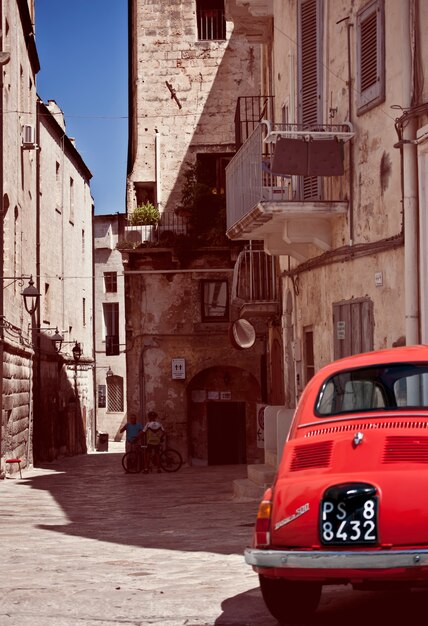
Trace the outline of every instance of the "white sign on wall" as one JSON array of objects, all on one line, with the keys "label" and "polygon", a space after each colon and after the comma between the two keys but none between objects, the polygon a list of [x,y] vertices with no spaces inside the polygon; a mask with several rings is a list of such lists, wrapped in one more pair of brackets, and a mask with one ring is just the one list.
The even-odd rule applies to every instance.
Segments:
[{"label": "white sign on wall", "polygon": [[173,358],[172,361],[172,379],[185,379],[186,375],[185,370],[185,359],[183,358]]}]

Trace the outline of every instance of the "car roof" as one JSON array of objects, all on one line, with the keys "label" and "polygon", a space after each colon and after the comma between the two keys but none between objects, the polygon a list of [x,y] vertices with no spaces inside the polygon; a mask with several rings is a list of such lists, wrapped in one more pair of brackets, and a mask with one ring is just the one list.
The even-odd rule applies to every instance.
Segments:
[{"label": "car roof", "polygon": [[318,373],[324,373],[324,376],[329,375],[334,372],[349,369],[394,363],[411,362],[428,362],[428,345],[418,344],[420,345],[407,346],[385,349],[358,354],[346,357],[336,360],[320,369]]}]

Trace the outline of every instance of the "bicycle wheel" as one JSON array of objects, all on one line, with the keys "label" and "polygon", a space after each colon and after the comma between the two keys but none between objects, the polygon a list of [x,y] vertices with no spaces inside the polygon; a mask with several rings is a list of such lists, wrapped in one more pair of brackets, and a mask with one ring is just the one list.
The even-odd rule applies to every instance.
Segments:
[{"label": "bicycle wheel", "polygon": [[122,458],[122,465],[126,472],[134,474],[141,472],[142,468],[142,459],[140,454],[134,451],[127,452]]},{"label": "bicycle wheel", "polygon": [[166,449],[160,453],[160,457],[159,461],[160,463],[160,467],[166,472],[174,472],[178,471],[181,467],[183,462],[181,455],[178,451],[171,449]]}]

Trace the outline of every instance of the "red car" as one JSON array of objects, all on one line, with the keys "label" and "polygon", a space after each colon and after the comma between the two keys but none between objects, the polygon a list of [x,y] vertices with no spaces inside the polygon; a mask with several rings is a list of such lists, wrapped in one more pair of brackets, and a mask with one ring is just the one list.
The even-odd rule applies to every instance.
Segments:
[{"label": "red car", "polygon": [[428,346],[412,346],[361,354],[339,360],[321,369],[306,386],[296,410],[273,486],[266,491],[258,511],[252,547],[246,550],[245,559],[259,575],[262,596],[269,610],[278,621],[304,619],[317,608],[323,585],[349,583],[359,589],[376,589],[395,584],[412,587],[428,584]]}]

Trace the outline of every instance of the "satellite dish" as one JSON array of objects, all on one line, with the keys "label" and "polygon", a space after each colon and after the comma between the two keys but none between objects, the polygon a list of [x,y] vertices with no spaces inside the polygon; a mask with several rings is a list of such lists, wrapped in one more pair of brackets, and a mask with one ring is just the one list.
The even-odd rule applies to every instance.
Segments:
[{"label": "satellite dish", "polygon": [[241,318],[236,320],[230,325],[229,334],[232,345],[237,349],[245,349],[250,348],[254,345],[256,338],[256,332],[252,324],[248,320]]}]

